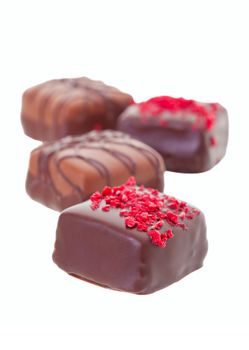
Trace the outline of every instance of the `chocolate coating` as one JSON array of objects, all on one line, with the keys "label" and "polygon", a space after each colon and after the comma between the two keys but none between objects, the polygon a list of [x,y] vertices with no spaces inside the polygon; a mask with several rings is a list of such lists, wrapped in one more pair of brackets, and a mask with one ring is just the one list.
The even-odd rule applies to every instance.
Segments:
[{"label": "chocolate coating", "polygon": [[78,135],[92,130],[111,129],[115,128],[116,124],[116,120],[119,115],[132,101],[131,96],[101,82],[82,77],[82,78],[51,80],[28,89],[23,93],[22,104],[21,119],[24,131],[29,136],[37,140],[48,141],[54,140],[69,135]]},{"label": "chocolate coating", "polygon": [[[171,112],[166,110],[162,115],[160,120],[154,115],[147,114],[145,119],[141,116],[143,114],[137,105],[132,105],[125,110],[120,116],[118,122],[117,129],[124,132],[141,141],[146,143],[158,151],[164,159],[168,171],[188,173],[197,173],[207,171],[217,164],[224,156],[226,151],[228,136],[228,116],[226,111],[221,105],[215,113],[215,120],[213,128],[208,131],[202,124],[193,126],[193,115],[187,111]],[[204,104],[208,110],[210,104]],[[217,141],[217,144],[212,144],[212,140]],[[165,123],[162,123],[162,118]]]},{"label": "chocolate coating", "polygon": [[[117,290],[140,294],[148,294],[170,285],[202,266],[207,252],[206,225],[202,212],[192,220],[184,220],[188,225],[189,230],[185,231],[178,227],[174,228],[175,235],[163,249],[152,244],[147,234],[136,229],[130,229],[125,226],[123,219],[119,216],[119,208],[113,208],[108,212],[103,212],[100,208],[93,211],[90,207],[90,200],[67,209],[61,213],[58,223],[53,261],[62,269],[73,276],[101,286]],[[172,228],[166,221],[161,230]]]},{"label": "chocolate coating", "polygon": [[164,182],[163,176],[165,169],[163,159],[155,150],[123,133],[116,131],[110,131],[107,130],[98,132],[94,131],[81,136],[69,136],[54,142],[48,142],[32,151],[30,158],[29,167],[26,183],[26,189],[31,198],[42,203],[51,208],[60,211],[70,206],[81,202],[87,200],[93,192],[101,189],[106,185],[120,185],[131,175],[135,176],[137,183],[163,190]]}]

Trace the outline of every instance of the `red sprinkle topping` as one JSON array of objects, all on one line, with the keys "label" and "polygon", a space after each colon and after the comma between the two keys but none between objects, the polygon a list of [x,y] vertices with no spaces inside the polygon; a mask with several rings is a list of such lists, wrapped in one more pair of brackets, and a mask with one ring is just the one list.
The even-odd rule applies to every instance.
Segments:
[{"label": "red sprinkle topping", "polygon": [[162,233],[161,235],[160,231],[156,230],[152,230],[148,232],[148,234],[150,237],[153,243],[154,244],[162,248],[164,248],[166,245],[167,237],[165,233]]},{"label": "red sprinkle topping", "polygon": [[[163,126],[167,126],[168,119],[162,114],[166,111],[170,111],[173,115],[182,110],[188,112],[195,117],[192,122],[192,127],[195,128],[200,126],[209,131],[214,127],[216,117],[215,113],[221,108],[219,104],[215,103],[206,104],[206,105],[197,102],[193,100],[187,100],[183,98],[175,98],[167,96],[160,96],[152,98],[147,101],[143,102],[137,104],[141,112],[143,117],[150,115],[159,117],[159,123]],[[214,146],[216,143],[210,141],[210,145]],[[187,114],[183,115],[180,117],[185,118]],[[144,123],[145,121],[144,117],[143,119]]]},{"label": "red sprinkle topping", "polygon": [[166,214],[166,220],[173,225],[177,225],[178,221],[178,215],[177,215],[171,211],[167,211]]},{"label": "red sprinkle topping", "polygon": [[135,219],[135,218],[128,216],[130,217],[128,217],[125,219],[125,223],[128,228],[134,228],[137,224],[137,223]]},{"label": "red sprinkle topping", "polygon": [[102,211],[108,212],[109,210],[110,212],[110,205],[106,205],[102,207]]},{"label": "red sprinkle topping", "polygon": [[212,146],[216,146],[217,144],[217,140],[214,136],[210,136],[210,140],[209,138],[210,142],[211,147]]},{"label": "red sprinkle topping", "polygon": [[169,239],[173,237],[174,235],[171,229],[168,229],[166,232],[167,239]]},{"label": "red sprinkle topping", "polygon": [[169,225],[173,227],[178,227],[183,230],[187,230],[187,226],[183,221],[188,219],[190,220],[195,218],[200,213],[197,209],[187,206],[186,202],[180,201],[170,196],[159,193],[157,190],[149,188],[144,188],[143,186],[137,187],[134,177],[130,177],[124,185],[112,187],[105,186],[101,193],[100,192],[96,192],[90,197],[92,210],[96,210],[101,206],[102,211],[107,212],[114,208],[120,209],[119,214],[123,218],[125,225],[128,229],[135,229],[146,232],[154,245],[163,248],[166,246],[168,240],[174,236],[172,229],[167,229],[165,232],[165,226]]}]

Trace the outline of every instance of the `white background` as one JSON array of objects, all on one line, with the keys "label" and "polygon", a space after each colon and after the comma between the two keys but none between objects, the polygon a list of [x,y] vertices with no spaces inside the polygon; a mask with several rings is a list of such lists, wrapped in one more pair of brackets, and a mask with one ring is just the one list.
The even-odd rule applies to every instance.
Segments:
[{"label": "white background", "polygon": [[[236,0],[181,1],[177,0],[129,1],[92,0],[84,1],[6,1],[0,1],[0,95],[1,131],[0,250],[0,349],[128,349],[132,348],[165,349],[248,349],[249,311],[248,260],[249,240],[248,217],[248,181],[249,57],[249,19],[248,1]],[[28,87],[48,79],[83,75],[102,80],[133,94],[137,101],[161,94],[222,103],[228,110],[230,119],[230,137],[226,158],[208,173],[192,175],[165,173],[165,192],[190,202],[202,209],[206,216],[208,226],[209,252],[203,268],[168,288],[147,296],[139,296],[102,289],[70,277],[53,264],[51,258],[58,214],[29,199],[24,189],[29,153],[39,143],[24,136],[20,123],[21,93]]]}]

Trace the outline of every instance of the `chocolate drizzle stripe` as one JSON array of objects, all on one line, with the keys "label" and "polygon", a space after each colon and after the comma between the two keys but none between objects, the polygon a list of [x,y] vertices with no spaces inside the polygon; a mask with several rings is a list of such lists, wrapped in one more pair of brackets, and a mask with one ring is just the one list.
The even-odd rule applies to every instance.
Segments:
[{"label": "chocolate drizzle stripe", "polygon": [[[56,196],[56,197],[61,198],[61,193],[59,192],[54,184],[49,167],[49,165],[52,160],[52,158],[55,154],[56,150],[54,149],[49,152],[43,152],[42,147],[40,150],[40,154],[38,160],[38,164],[39,174],[35,182],[39,183],[38,184],[43,182],[51,186]],[[60,174],[61,176],[61,171]]]},{"label": "chocolate drizzle stripe", "polygon": [[[39,95],[38,97],[39,97],[38,103],[39,101],[38,108],[38,116],[40,120],[41,124],[43,122],[44,114],[44,112],[46,108],[48,103],[53,96],[55,93],[56,95],[56,90],[54,87],[52,90],[50,86],[50,92],[46,91],[48,92],[43,97],[42,99]],[[45,89],[49,88],[45,85],[43,85],[41,89],[37,92],[44,93],[44,87]]]},{"label": "chocolate drizzle stripe", "polygon": [[[76,99],[73,91],[68,91],[70,92],[64,92],[63,95],[61,93],[61,101],[58,102],[53,111],[52,129],[53,128],[55,129],[59,124],[59,119],[61,119],[61,117],[64,107],[70,104],[70,102],[78,100],[78,98]],[[64,94],[64,99],[63,97]]]},{"label": "chocolate drizzle stripe", "polygon": [[[50,86],[50,92],[47,92],[45,97],[37,101],[39,102],[38,106],[38,113],[39,127],[40,127],[42,131],[42,135],[45,136],[46,132],[45,121],[45,116],[46,110],[52,98],[58,96],[58,92],[55,86],[54,82],[52,83],[51,81],[52,89]],[[43,90],[45,88],[46,90],[47,86],[45,83],[43,86]],[[42,88],[41,91],[42,93]]]},{"label": "chocolate drizzle stripe", "polygon": [[[122,145],[128,146],[131,147],[137,151],[142,153],[143,155],[150,163],[154,168],[157,175],[158,175],[158,170],[160,167],[160,163],[158,158],[156,154],[151,150],[146,149],[138,146],[133,145],[123,142],[122,141]],[[120,143],[113,141],[110,143],[115,144],[120,144]]]},{"label": "chocolate drizzle stripe", "polygon": [[104,177],[107,183],[110,184],[111,184],[110,175],[110,173],[107,168],[102,163],[95,159],[83,157],[83,156],[75,154],[71,155],[60,157],[58,161],[60,162],[66,159],[74,158],[83,160],[94,167],[100,175],[100,176]]},{"label": "chocolate drizzle stripe", "polygon": [[[103,102],[103,103],[107,108],[107,118],[108,122],[112,122],[113,117],[116,113],[115,109],[114,107],[115,103],[112,98],[107,95],[106,92],[107,91],[111,89],[109,86],[102,85],[102,83],[101,82],[97,83],[93,82],[92,85],[89,85],[79,82],[77,86],[81,87],[84,91],[88,92],[89,97],[88,95],[86,99],[87,102],[93,93],[97,95],[102,98]],[[98,84],[100,88],[96,88]]]},{"label": "chocolate drizzle stripe", "polygon": [[102,148],[102,150],[108,153],[114,157],[115,157],[124,165],[125,165],[129,172],[133,175],[136,173],[136,163],[128,156],[124,154],[119,151],[112,151],[105,148]]},{"label": "chocolate drizzle stripe", "polygon": [[[136,163],[132,160],[133,159],[120,151],[116,150],[111,150],[107,148],[104,145],[102,148],[98,147],[91,146],[87,145],[80,148],[77,147],[77,150],[81,150],[83,148],[87,149],[100,150],[105,152],[121,162],[128,170],[132,175],[134,175],[136,171]],[[111,142],[111,144],[116,144],[121,145],[119,143]],[[126,146],[131,147],[131,144],[125,144]],[[124,144],[122,142],[121,146],[122,145]]]},{"label": "chocolate drizzle stripe", "polygon": [[[83,199],[84,197],[84,191],[78,186],[69,179],[64,173],[61,168],[61,161],[65,159],[70,158],[69,156],[67,157],[61,158],[55,161],[56,169],[57,167],[58,172],[63,179],[72,187],[79,196],[80,199]],[[51,177],[51,174],[50,175]]]}]

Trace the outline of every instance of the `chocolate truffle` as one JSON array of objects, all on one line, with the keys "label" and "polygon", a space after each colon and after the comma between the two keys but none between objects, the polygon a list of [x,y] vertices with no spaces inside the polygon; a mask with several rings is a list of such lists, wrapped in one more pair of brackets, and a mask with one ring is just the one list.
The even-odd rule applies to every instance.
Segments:
[{"label": "chocolate truffle", "polygon": [[111,129],[115,128],[117,118],[122,111],[133,101],[131,96],[101,82],[82,77],[82,78],[51,80],[28,89],[23,93],[21,118],[24,131],[27,135],[35,139],[45,141],[51,141],[69,135],[82,134],[92,130]]},{"label": "chocolate truffle", "polygon": [[113,289],[139,294],[148,294],[163,288],[179,280],[188,274],[201,267],[207,252],[206,228],[204,216],[199,210],[173,197],[160,193],[156,190],[142,186],[137,187],[133,178],[131,178],[123,185],[111,188],[107,186],[100,192],[94,193],[89,201],[71,207],[62,212],[59,218],[53,260],[61,269],[74,276],[89,282]]},{"label": "chocolate truffle", "polygon": [[93,131],[80,136],[69,136],[56,141],[45,143],[31,152],[29,167],[26,183],[26,188],[28,193],[32,198],[53,209],[61,211],[62,209],[81,202],[87,200],[91,194],[106,185],[112,186],[122,184],[130,175],[134,175],[138,183],[157,188],[163,190],[164,181],[163,177],[165,169],[162,157],[154,150],[148,146],[132,138],[128,135],[117,131],[110,131],[106,130],[101,132]]},{"label": "chocolate truffle", "polygon": [[228,137],[228,118],[226,110],[220,105],[216,103],[201,103],[191,100],[163,96],[153,98],[145,102],[134,104],[126,109],[119,118],[117,128],[148,144],[159,152],[163,157],[166,164],[167,170],[186,173],[195,173],[207,171],[219,162],[225,154]]}]

